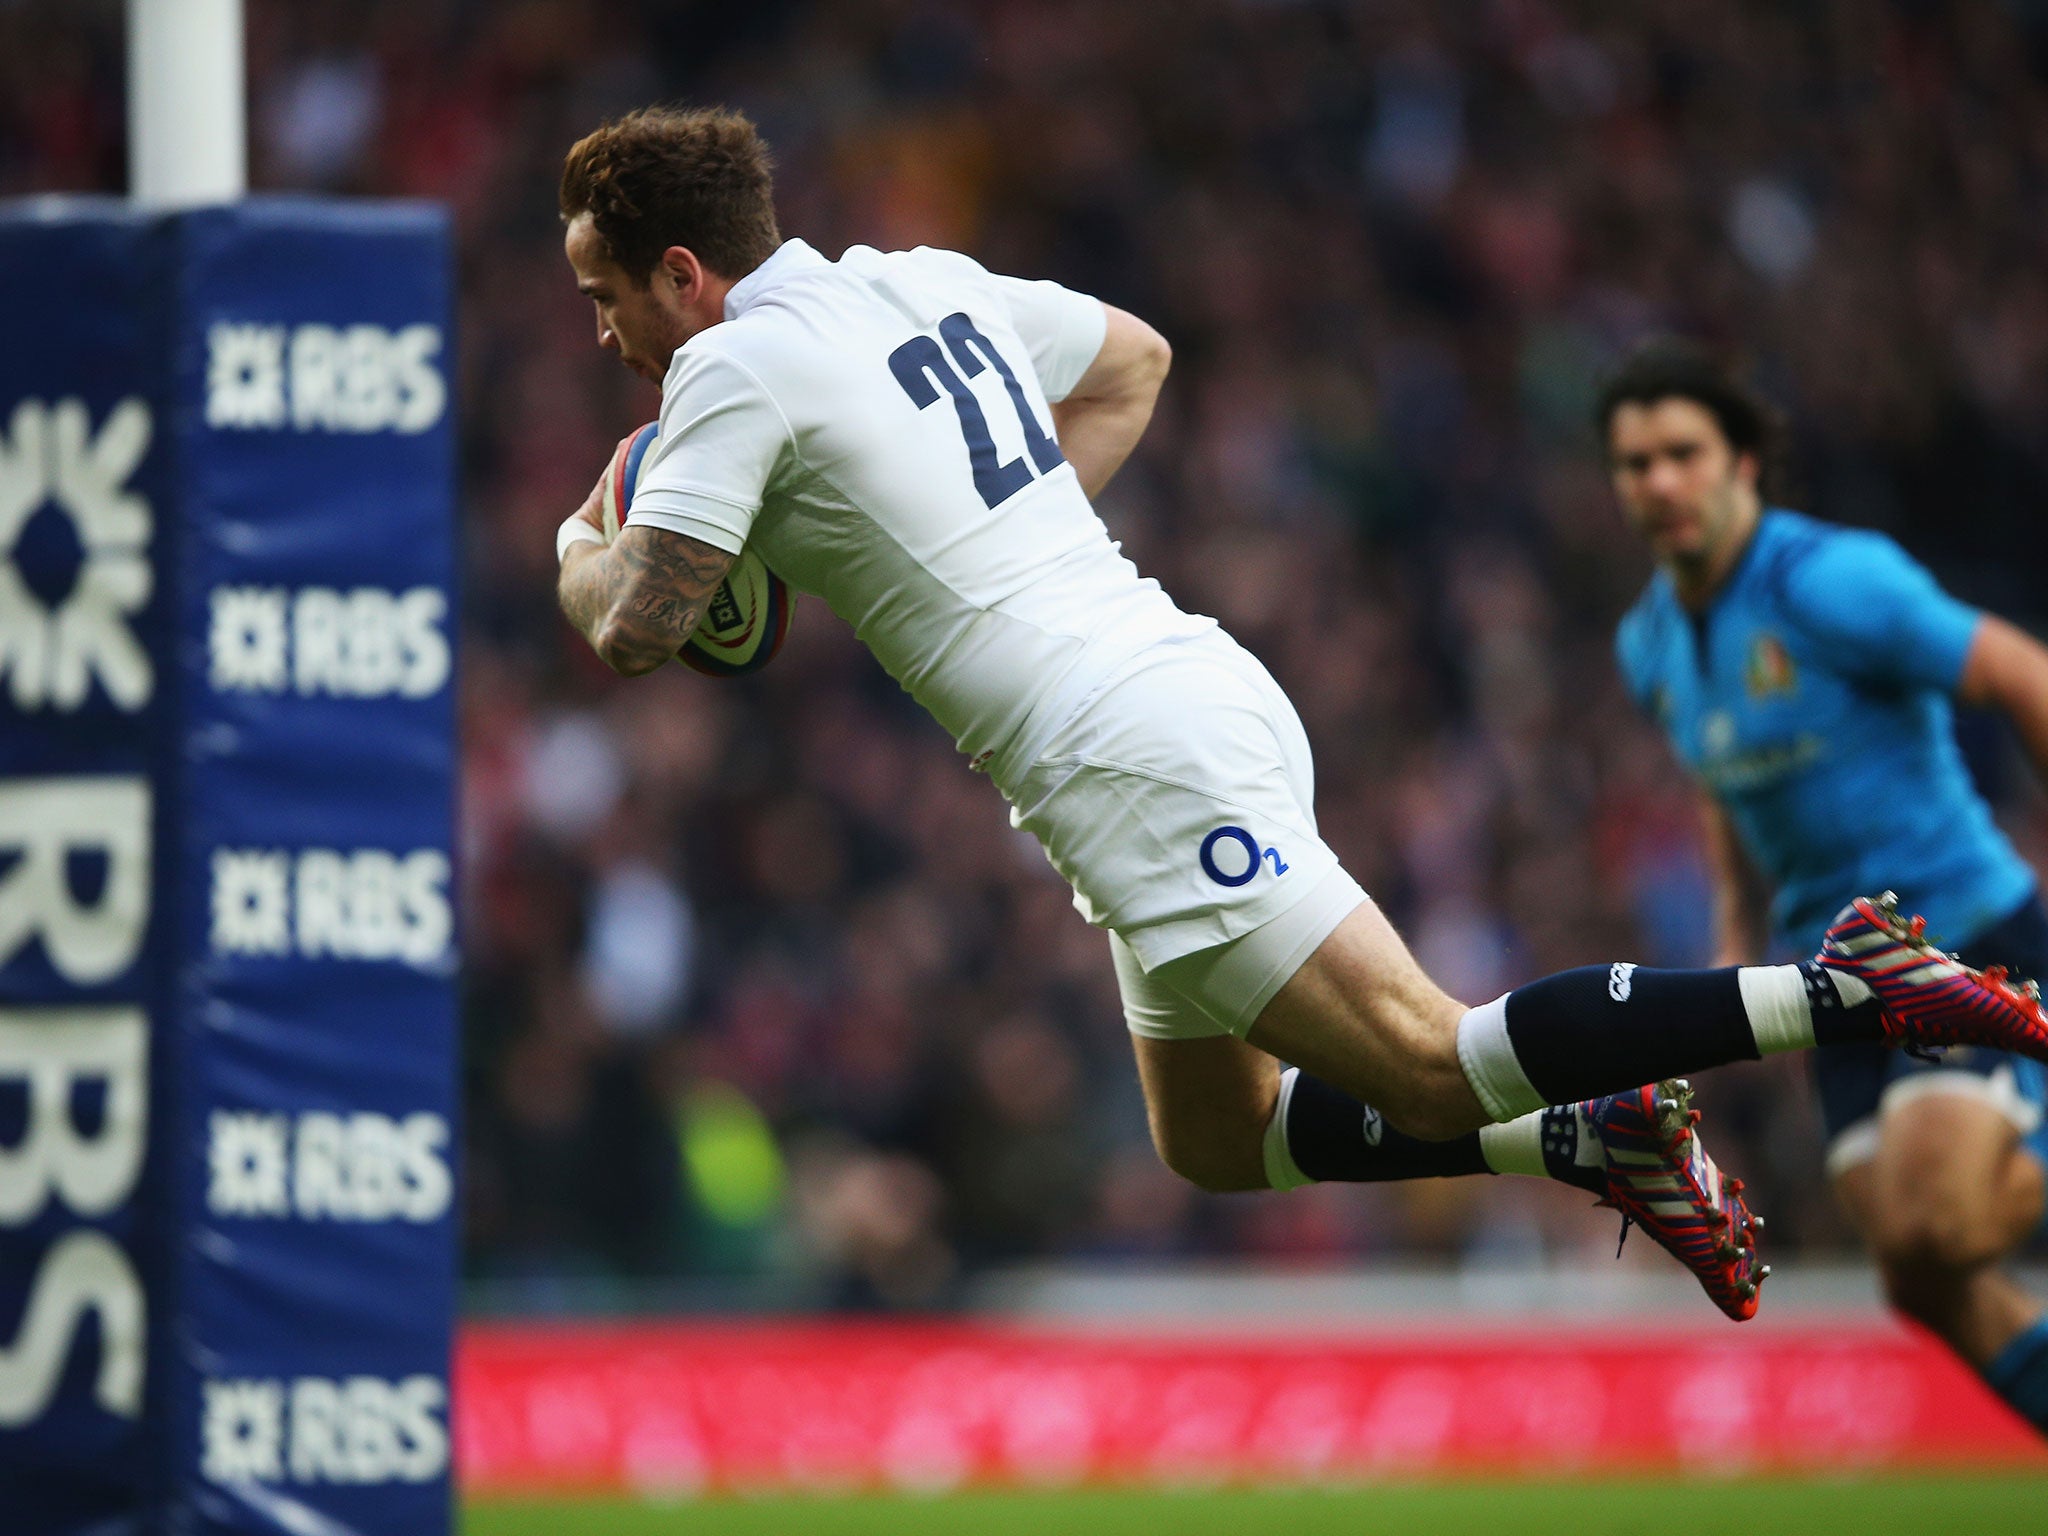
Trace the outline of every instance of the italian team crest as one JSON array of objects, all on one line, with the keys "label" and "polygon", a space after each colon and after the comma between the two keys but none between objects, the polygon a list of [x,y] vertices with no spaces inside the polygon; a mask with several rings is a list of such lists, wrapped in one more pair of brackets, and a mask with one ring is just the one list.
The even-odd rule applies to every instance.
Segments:
[{"label": "italian team crest", "polygon": [[1745,669],[1746,690],[1752,699],[1762,699],[1776,694],[1793,692],[1797,684],[1796,669],[1787,649],[1776,636],[1766,633],[1758,636],[1752,645]]}]

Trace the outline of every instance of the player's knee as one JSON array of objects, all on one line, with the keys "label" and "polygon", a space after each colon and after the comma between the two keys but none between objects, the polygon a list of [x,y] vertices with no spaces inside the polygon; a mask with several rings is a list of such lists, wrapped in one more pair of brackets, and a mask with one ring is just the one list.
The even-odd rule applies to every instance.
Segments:
[{"label": "player's knee", "polygon": [[[1952,1276],[1965,1274],[1999,1257],[2004,1239],[1993,1216],[1981,1201],[1945,1191],[1942,1197],[1924,1199],[1887,1211],[1871,1234],[1871,1245],[1890,1287],[1909,1300],[1940,1292]],[[1900,1308],[1918,1317],[1915,1307],[1895,1298]]]},{"label": "player's knee", "polygon": [[1263,1128],[1213,1123],[1195,1125],[1156,1114],[1151,1117],[1152,1140],[1163,1163],[1176,1174],[1206,1192],[1225,1193],[1268,1188],[1261,1144]]}]

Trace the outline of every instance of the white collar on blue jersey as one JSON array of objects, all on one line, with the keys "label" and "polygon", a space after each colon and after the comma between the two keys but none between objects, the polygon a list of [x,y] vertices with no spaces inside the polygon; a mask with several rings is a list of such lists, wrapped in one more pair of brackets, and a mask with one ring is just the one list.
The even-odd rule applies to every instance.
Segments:
[{"label": "white collar on blue jersey", "polygon": [[760,299],[769,288],[800,273],[831,265],[823,256],[802,239],[791,238],[784,241],[773,254],[734,285],[729,291],[724,306],[724,319],[731,320]]}]

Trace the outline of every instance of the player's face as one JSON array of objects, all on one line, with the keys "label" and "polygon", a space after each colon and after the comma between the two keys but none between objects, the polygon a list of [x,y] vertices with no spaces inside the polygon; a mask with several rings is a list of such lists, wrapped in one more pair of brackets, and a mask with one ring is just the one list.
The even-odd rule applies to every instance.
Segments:
[{"label": "player's face", "polygon": [[1614,412],[1610,426],[1609,455],[1613,484],[1624,511],[1660,561],[1714,561],[1743,530],[1756,504],[1756,457],[1733,451],[1712,412],[1694,400],[1674,396],[1647,404],[1623,403]]},{"label": "player's face", "polygon": [[660,269],[639,283],[610,257],[588,214],[581,214],[569,223],[565,236],[565,252],[576,274],[578,290],[591,299],[596,311],[599,346],[615,352],[626,367],[658,386],[665,378],[673,353],[689,337],[689,328],[673,284]]}]

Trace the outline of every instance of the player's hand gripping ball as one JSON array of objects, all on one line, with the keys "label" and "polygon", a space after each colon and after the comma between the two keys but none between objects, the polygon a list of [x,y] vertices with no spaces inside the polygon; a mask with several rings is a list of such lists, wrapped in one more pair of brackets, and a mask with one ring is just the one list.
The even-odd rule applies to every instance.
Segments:
[{"label": "player's hand gripping ball", "polygon": [[[750,549],[743,549],[707,606],[699,624],[678,652],[677,659],[699,672],[713,677],[736,677],[759,670],[774,658],[788,632],[794,600],[789,588]],[[620,441],[600,483],[603,530],[607,544],[617,537],[630,507],[640,469],[657,436],[658,423],[648,423]]]}]

